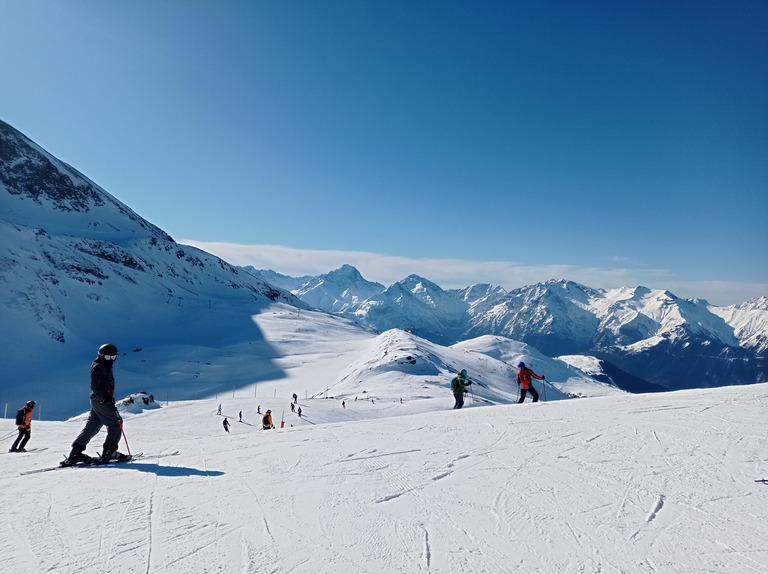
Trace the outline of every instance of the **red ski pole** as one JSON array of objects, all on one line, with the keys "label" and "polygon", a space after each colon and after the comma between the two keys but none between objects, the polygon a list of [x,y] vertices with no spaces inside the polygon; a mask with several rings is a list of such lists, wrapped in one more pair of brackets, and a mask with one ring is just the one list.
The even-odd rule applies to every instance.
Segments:
[{"label": "red ski pole", "polygon": [[122,422],[123,421],[119,419],[119,423],[124,440],[126,445],[126,449],[128,450],[128,454],[129,458],[132,458],[131,452],[127,441]]}]

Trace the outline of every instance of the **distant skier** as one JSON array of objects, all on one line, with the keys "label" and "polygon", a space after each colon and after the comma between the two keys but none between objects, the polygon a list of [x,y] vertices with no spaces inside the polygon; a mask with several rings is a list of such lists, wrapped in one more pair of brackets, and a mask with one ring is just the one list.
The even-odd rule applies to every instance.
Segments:
[{"label": "distant skier", "polygon": [[345,401],[342,401],[342,406],[345,410]]},{"label": "distant skier", "polygon": [[239,422],[242,422],[242,411],[240,411],[239,414]]},{"label": "distant skier", "polygon": [[295,404],[292,402],[290,405],[291,412],[295,412]]},{"label": "distant skier", "polygon": [[545,377],[536,374],[526,366],[524,362],[520,362],[518,366],[519,369],[516,377],[517,383],[521,388],[521,394],[517,404],[523,403],[526,397],[526,393],[530,391],[534,403],[538,401],[539,397],[538,393],[531,383],[531,377],[541,380],[545,380]]},{"label": "distant skier", "polygon": [[298,399],[298,397],[296,393],[293,394],[293,399],[294,403],[297,403]]},{"label": "distant skier", "polygon": [[223,426],[226,432],[228,433],[230,432],[229,429],[230,424],[227,419],[226,416],[223,421]]},{"label": "distant skier", "polygon": [[222,414],[221,412],[222,408],[221,404],[218,405],[217,415],[221,415]]},{"label": "distant skier", "polygon": [[274,427],[272,419],[271,410],[268,409],[265,413],[262,420],[263,430],[275,429],[274,428]]},{"label": "distant skier", "polygon": [[103,426],[107,426],[107,435],[104,442],[101,460],[106,461],[113,461],[126,460],[128,456],[117,451],[122,429],[122,418],[117,409],[114,396],[115,388],[115,382],[113,374],[113,366],[118,354],[116,346],[107,343],[99,348],[97,357],[91,365],[91,390],[90,401],[91,409],[85,426],[72,444],[72,449],[68,458],[62,465],[73,465],[79,462],[90,462],[94,459],[83,452],[91,439],[96,436]]},{"label": "distant skier", "polygon": [[33,401],[29,401],[17,412],[16,423],[18,427],[18,435],[8,452],[26,452],[25,447],[31,436],[31,424],[34,408],[37,402]]},{"label": "distant skier", "polygon": [[298,407],[297,411],[299,419],[302,415],[302,411],[301,407]]},{"label": "distant skier", "polygon": [[452,380],[450,386],[454,395],[455,401],[454,409],[461,409],[464,404],[464,394],[468,393],[467,387],[473,383],[467,378],[467,371],[463,368]]},{"label": "distant skier", "polygon": [[257,408],[257,414],[261,414],[260,407],[260,405],[258,405]]}]

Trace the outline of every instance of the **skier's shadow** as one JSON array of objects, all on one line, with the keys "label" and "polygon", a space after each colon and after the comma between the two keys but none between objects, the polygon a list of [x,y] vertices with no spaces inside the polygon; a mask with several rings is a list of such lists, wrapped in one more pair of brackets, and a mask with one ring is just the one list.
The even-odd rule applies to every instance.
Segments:
[{"label": "skier's shadow", "polygon": [[142,472],[153,473],[159,476],[177,477],[192,476],[203,476],[210,477],[221,476],[225,474],[223,471],[207,470],[202,470],[193,468],[177,466],[164,466],[154,463],[143,463],[134,461],[124,467],[130,469]]}]

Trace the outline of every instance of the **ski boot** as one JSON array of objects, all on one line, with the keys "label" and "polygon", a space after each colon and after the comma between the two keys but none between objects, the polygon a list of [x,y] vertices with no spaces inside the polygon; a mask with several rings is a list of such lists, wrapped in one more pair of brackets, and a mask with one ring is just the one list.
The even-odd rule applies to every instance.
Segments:
[{"label": "ski boot", "polygon": [[94,458],[90,456],[85,454],[81,449],[73,448],[66,460],[61,462],[61,466],[73,466],[80,463],[84,463],[88,464],[93,462]]},{"label": "ski boot", "polygon": [[118,462],[130,460],[131,457],[125,454],[121,453],[116,450],[105,450],[102,454],[98,462],[104,463],[111,462]]}]

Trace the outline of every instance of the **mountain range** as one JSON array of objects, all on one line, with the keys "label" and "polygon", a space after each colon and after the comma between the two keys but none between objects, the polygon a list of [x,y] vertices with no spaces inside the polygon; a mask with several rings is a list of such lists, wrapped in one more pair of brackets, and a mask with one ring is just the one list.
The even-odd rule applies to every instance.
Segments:
[{"label": "mountain range", "polygon": [[[447,382],[458,367],[466,366],[478,382],[478,398],[491,404],[515,401],[517,389],[511,385],[517,360],[531,360],[549,376],[543,388],[550,398],[593,396],[628,390],[632,392],[765,381],[766,298],[757,299],[738,306],[717,309],[703,301],[680,300],[668,293],[641,288],[604,291],[561,280],[507,292],[499,287],[479,285],[448,291],[414,274],[388,287],[366,280],[351,265],[318,277],[289,278],[272,271],[243,270],[199,249],[180,244],[69,165],[56,158],[7,123],[0,123],[0,370],[0,402],[12,406],[36,399],[38,417],[61,418],[88,410],[88,367],[101,343],[110,342],[119,346],[119,392],[149,391],[159,398],[195,399],[250,389],[254,395],[278,380],[291,380],[297,370],[308,369],[326,391],[342,397],[363,390],[391,396],[445,397]],[[701,376],[675,379],[675,369],[687,369]],[[281,317],[279,327],[264,318],[276,314]],[[285,347],[287,341],[305,342],[300,346]]]},{"label": "mountain range", "polygon": [[766,353],[768,346],[768,298],[760,297],[738,305],[719,307],[700,299],[682,299],[667,291],[642,287],[610,289],[596,289],[565,280],[554,280],[509,291],[486,284],[447,290],[424,278],[412,275],[388,287],[364,279],[356,268],[345,265],[326,274],[313,277],[292,277],[247,266],[243,270],[291,292],[313,307],[351,319],[364,327],[382,332],[394,328],[403,329],[434,342],[447,345],[484,335],[497,335],[524,342],[552,357],[575,355],[592,356],[604,362],[603,371],[610,370],[622,387],[635,391],[670,390],[758,383],[767,380]]}]

